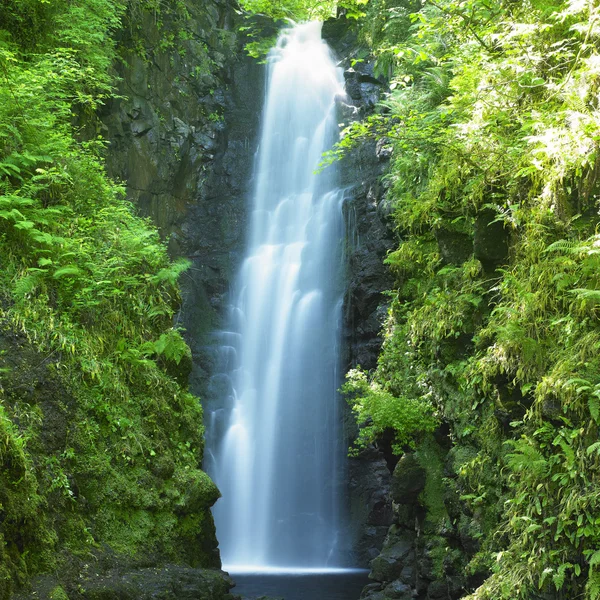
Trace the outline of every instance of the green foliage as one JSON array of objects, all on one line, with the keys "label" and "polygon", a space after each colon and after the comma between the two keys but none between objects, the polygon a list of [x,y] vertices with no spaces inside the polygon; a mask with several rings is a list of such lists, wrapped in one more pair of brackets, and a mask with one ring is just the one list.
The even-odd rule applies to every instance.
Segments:
[{"label": "green foliage", "polygon": [[68,596],[64,589],[61,586],[57,586],[51,591],[50,596],[50,600],[69,600]]},{"label": "green foliage", "polygon": [[[379,395],[380,404],[393,406],[404,385],[414,386],[451,430],[454,457],[468,449],[472,456],[455,464],[462,499],[479,526],[481,547],[468,568],[474,573],[486,568],[488,577],[469,599],[515,600],[555,594],[562,598],[597,598],[600,594],[597,549],[600,543],[600,467],[597,444],[600,409],[598,219],[599,179],[598,144],[600,125],[598,108],[600,11],[596,2],[539,0],[525,3],[441,0],[419,3],[406,0],[379,0],[369,5],[369,22],[362,27],[363,38],[375,46],[378,72],[390,77],[392,92],[368,121],[349,127],[331,159],[366,137],[383,138],[394,150],[388,179],[401,243],[386,259],[397,278],[383,349],[373,381],[391,396]],[[491,261],[481,249],[481,219],[491,212],[503,226],[509,246],[508,255]],[[474,252],[449,253],[447,239],[466,239]],[[369,426],[373,431],[390,422],[386,405]]]},{"label": "green foliage", "polygon": [[342,387],[342,392],[347,396],[360,427],[359,433],[356,443],[356,448],[360,449],[371,443],[387,429],[393,430],[395,435],[394,453],[401,454],[403,446],[413,446],[415,437],[431,431],[435,428],[436,422],[432,415],[431,406],[424,400],[420,398],[397,398],[385,390],[375,381],[368,381],[366,374],[358,368],[349,371],[346,377],[346,382]]},{"label": "green foliage", "polygon": [[365,16],[364,7],[370,0],[329,0],[325,2],[314,0],[241,0],[240,5],[247,13],[265,15],[276,21],[290,19],[296,22],[315,20],[325,20],[336,15],[336,11],[343,11],[348,18],[357,19]]},{"label": "green foliage", "polygon": [[326,18],[333,15],[334,8],[336,3],[334,1],[326,2],[317,2],[313,0],[289,0],[284,1],[262,0],[242,0],[241,7],[246,11],[253,14],[260,14],[268,16],[275,21],[289,19],[300,21],[321,18]]},{"label": "green foliage", "polygon": [[[113,93],[114,34],[124,17],[146,8],[124,0],[88,0],[64,1],[7,0],[0,9],[0,346],[0,392],[0,597],[6,598],[14,587],[36,573],[60,568],[60,561],[70,554],[86,557],[100,547],[134,557],[149,553],[174,559],[186,557],[203,564],[211,562],[197,542],[213,534],[208,510],[219,493],[200,468],[203,448],[202,406],[184,387],[191,353],[172,321],[179,304],[178,278],[188,266],[188,261],[171,262],[154,226],[138,216],[124,197],[123,189],[108,178],[103,168],[104,141],[90,133],[99,130],[96,111]],[[65,598],[64,591],[57,587],[52,597]],[[178,382],[170,375],[177,370]]]},{"label": "green foliage", "polygon": [[[263,60],[276,41],[276,36],[273,32],[273,26],[288,22],[324,21],[335,16],[339,13],[345,15],[347,19],[358,20],[366,16],[365,8],[370,0],[328,0],[324,2],[317,0],[241,0],[240,4],[248,24],[240,29],[250,40],[245,47],[248,54],[255,58]],[[256,16],[267,17],[267,21],[255,18]]]},{"label": "green foliage", "polygon": [[180,330],[173,329],[163,334],[154,342],[146,342],[142,348],[142,353],[149,355],[155,354],[159,356],[163,356],[166,360],[175,362],[178,366],[184,357],[191,359],[191,352],[189,347],[181,335]]},{"label": "green foliage", "polygon": [[8,597],[16,584],[24,583],[28,571],[26,563],[19,550],[16,540],[28,547],[33,554],[29,562],[48,560],[48,549],[56,540],[42,513],[45,503],[34,474],[34,470],[31,457],[27,454],[27,440],[17,429],[4,407],[0,404],[0,508],[3,520],[0,536],[0,596],[4,598]]}]

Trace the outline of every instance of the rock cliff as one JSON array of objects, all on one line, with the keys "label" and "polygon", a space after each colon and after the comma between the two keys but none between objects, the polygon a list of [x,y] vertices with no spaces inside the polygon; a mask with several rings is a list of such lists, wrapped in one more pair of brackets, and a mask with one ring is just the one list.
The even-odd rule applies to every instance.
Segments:
[{"label": "rock cliff", "polygon": [[[339,165],[344,194],[344,213],[346,228],[346,253],[347,285],[344,303],[344,371],[358,365],[368,370],[375,367],[382,340],[380,334],[387,311],[387,301],[384,293],[394,282],[383,261],[388,251],[394,246],[395,238],[389,221],[385,185],[382,180],[388,166],[389,150],[382,142],[373,140],[359,144],[346,154]],[[389,495],[390,469],[386,461],[385,444],[368,449],[348,460],[347,503],[349,530],[347,534],[352,564],[366,565],[378,554],[392,519],[392,507]],[[374,61],[370,59],[354,61],[364,50],[358,40],[356,30],[349,21],[343,17],[325,22],[322,34],[338,57],[344,72],[347,96],[341,107],[341,119],[345,124],[365,118],[370,114],[386,89],[386,82],[374,76]],[[358,431],[353,416],[347,408],[345,415],[346,446],[351,447]]]}]

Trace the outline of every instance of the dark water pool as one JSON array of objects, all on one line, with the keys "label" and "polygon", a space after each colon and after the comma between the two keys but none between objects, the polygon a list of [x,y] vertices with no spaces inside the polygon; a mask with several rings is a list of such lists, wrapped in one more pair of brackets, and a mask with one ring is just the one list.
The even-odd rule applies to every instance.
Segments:
[{"label": "dark water pool", "polygon": [[253,574],[242,574],[230,573],[236,584],[231,593],[240,595],[244,598],[253,599],[263,596],[268,596],[290,600],[359,600],[362,588],[369,583],[367,571],[341,571],[332,573],[307,573],[294,574],[290,573],[272,574],[257,573]]}]

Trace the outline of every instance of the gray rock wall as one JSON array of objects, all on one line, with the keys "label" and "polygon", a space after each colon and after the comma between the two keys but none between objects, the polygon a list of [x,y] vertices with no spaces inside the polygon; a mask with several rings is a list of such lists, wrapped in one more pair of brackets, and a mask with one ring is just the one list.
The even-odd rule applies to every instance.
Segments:
[{"label": "gray rock wall", "polygon": [[[189,258],[193,265],[182,277],[183,303],[179,322],[187,331],[186,336],[194,357],[191,387],[195,393],[205,397],[214,354],[210,345],[210,332],[219,328],[224,312],[224,301],[230,283],[239,263],[244,240],[247,198],[251,183],[252,169],[263,90],[263,68],[243,51],[245,41],[238,31],[242,21],[229,0],[207,0],[199,3],[186,0],[185,7],[163,14],[160,27],[152,13],[143,13],[136,31],[124,31],[121,40],[122,61],[117,67],[121,80],[119,92],[122,97],[109,103],[103,117],[110,143],[107,162],[109,173],[124,182],[128,198],[158,226],[172,256]],[[175,45],[165,47],[166,42],[174,37]]]},{"label": "gray rock wall", "polygon": [[[373,140],[362,143],[347,153],[340,165],[341,185],[345,188],[344,205],[346,237],[347,286],[344,304],[344,372],[358,364],[366,370],[375,368],[382,341],[380,334],[387,311],[387,300],[383,292],[392,287],[393,280],[383,261],[387,253],[395,244],[386,201],[386,189],[381,179],[389,163],[389,152],[382,142]],[[348,530],[346,534],[352,564],[366,567],[379,553],[393,518],[389,489],[391,474],[382,448],[373,447],[348,460],[347,489]],[[347,95],[342,111],[342,120],[347,124],[370,114],[386,88],[385,82],[378,80],[373,74],[373,59],[351,64],[362,50],[352,25],[342,17],[324,23],[323,35],[339,58],[344,70]],[[348,407],[345,414],[345,438],[347,447],[351,446],[357,434],[357,426]]]}]

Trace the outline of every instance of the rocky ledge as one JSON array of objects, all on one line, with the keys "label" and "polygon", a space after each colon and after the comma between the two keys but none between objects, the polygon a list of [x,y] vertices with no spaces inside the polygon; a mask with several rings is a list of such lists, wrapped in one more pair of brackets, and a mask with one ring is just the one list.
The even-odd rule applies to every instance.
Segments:
[{"label": "rocky ledge", "polygon": [[235,600],[236,596],[229,593],[234,584],[225,572],[218,570],[193,568],[175,565],[166,565],[158,568],[112,569],[102,573],[81,573],[78,580],[60,584],[55,576],[45,576],[37,578],[28,592],[19,594],[15,600],[195,600]]}]

